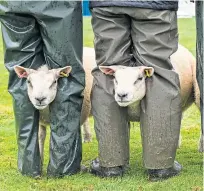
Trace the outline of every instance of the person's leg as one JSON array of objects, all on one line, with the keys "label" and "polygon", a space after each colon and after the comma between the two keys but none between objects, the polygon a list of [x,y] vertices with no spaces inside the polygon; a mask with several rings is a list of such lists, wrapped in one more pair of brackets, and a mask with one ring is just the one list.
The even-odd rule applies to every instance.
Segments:
[{"label": "person's leg", "polygon": [[[149,171],[150,176],[152,175],[155,169],[166,169],[173,168],[180,131],[181,117],[181,106],[180,87],[178,74],[174,70],[170,61],[170,57],[177,49],[178,45],[177,22],[177,16],[175,11],[158,11],[147,9],[127,9],[132,18],[132,29],[131,34],[134,46],[133,51],[135,57],[139,64],[153,67],[155,72],[153,76],[146,81],[147,90],[146,91],[146,95],[141,104],[141,114],[140,114],[142,142],[143,148],[143,159],[145,168],[150,169],[154,169]],[[181,169],[179,164],[174,164],[179,167],[178,170]],[[164,174],[161,178],[164,178]]]},{"label": "person's leg", "polygon": [[[94,78],[91,99],[95,130],[97,136],[99,152],[99,161],[93,161],[91,168],[92,168],[91,173],[101,176],[113,176],[122,174],[120,170],[114,172],[114,171],[111,167],[125,166],[129,161],[129,131],[126,108],[120,108],[114,99],[113,80],[110,76],[105,75],[97,68],[92,71]],[[129,27],[130,27],[130,22],[129,18],[120,12],[120,8],[95,8],[91,10],[92,14],[92,25],[95,37],[94,43],[95,47],[97,65],[107,65],[122,64],[126,65],[129,64],[132,57],[130,53],[130,49],[131,43]],[[97,171],[97,165],[103,167],[104,173]]]},{"label": "person's leg", "polygon": [[[5,65],[9,72],[9,80],[8,89],[11,94],[13,98],[13,105],[15,117],[17,138],[18,148],[18,169],[22,174],[31,176],[36,177],[41,174],[41,164],[38,141],[39,112],[35,109],[29,100],[27,93],[26,82],[25,78],[23,79],[19,79],[14,71],[14,66],[19,65],[25,67],[31,67],[36,68],[40,66],[40,64],[44,62],[42,51],[42,41],[38,27],[34,18],[28,15],[23,15],[15,14],[15,12],[23,11],[20,7],[20,2],[10,2],[4,7],[3,3],[1,7],[1,12],[0,18],[2,26],[1,26],[3,38],[4,46],[4,56]],[[15,5],[18,5],[15,10],[12,3],[15,3]],[[6,10],[10,13],[1,13]]]},{"label": "person's leg", "polygon": [[[53,2],[45,1],[42,3],[38,3],[41,7],[35,15],[40,26],[40,30],[44,44],[43,49],[46,62],[51,68],[63,67],[68,65],[72,66],[72,70],[68,78],[60,78],[58,81],[58,91],[55,100],[51,103],[50,108],[51,131],[50,148],[50,158],[47,172],[48,176],[58,177],[61,176],[74,174],[80,170],[80,165],[82,157],[82,147],[80,129],[80,120],[83,97],[82,94],[85,84],[85,73],[81,62],[82,60],[82,17],[81,2],[71,1],[64,2],[62,1]],[[31,2],[31,4],[35,4],[35,2]],[[42,11],[46,8],[46,11]]]},{"label": "person's leg", "polygon": [[203,121],[204,123],[203,105],[203,77],[204,53],[204,40],[203,36],[204,32],[204,2],[202,1],[196,1],[196,24],[197,28],[196,32],[197,32],[196,50],[197,64],[196,75],[200,91],[200,102],[201,120],[201,131],[202,131],[200,144],[199,147],[199,151],[202,152],[204,151],[204,146],[203,142],[204,136]]}]

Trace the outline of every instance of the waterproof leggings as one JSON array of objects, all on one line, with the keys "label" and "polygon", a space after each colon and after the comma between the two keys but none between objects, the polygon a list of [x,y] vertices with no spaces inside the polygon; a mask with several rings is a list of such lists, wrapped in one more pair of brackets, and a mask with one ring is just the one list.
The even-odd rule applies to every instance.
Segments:
[{"label": "waterproof leggings", "polygon": [[[169,57],[177,50],[178,45],[177,16],[175,11],[162,11],[147,9],[120,7],[107,7],[105,8],[92,8],[92,24],[95,37],[94,44],[95,42],[96,59],[97,65],[123,65],[127,66],[138,65],[142,65],[154,67],[155,72],[153,76],[147,79],[146,84],[147,88],[146,95],[141,104],[141,112],[140,116],[144,166],[149,169],[160,169],[172,167],[175,159],[180,130],[181,116],[181,106],[180,87],[178,74],[174,71]],[[104,167],[113,167],[127,164],[129,160],[129,130],[127,112],[126,108],[119,107],[114,99],[113,81],[111,77],[104,74],[97,69],[93,70],[94,82],[92,93],[92,108],[99,149],[99,155],[100,165]]]},{"label": "waterproof leggings", "polygon": [[196,1],[196,16],[197,34],[197,41],[196,46],[197,44],[196,50],[197,56],[196,54],[197,60],[197,67],[196,71],[197,75],[197,79],[200,91],[200,99],[201,117],[201,121],[202,135],[202,137],[204,133],[203,124],[204,120],[203,105],[203,73],[204,67],[203,69],[204,63],[204,37],[203,39],[204,31],[204,2],[202,1]]},{"label": "waterproof leggings", "polygon": [[71,75],[67,78],[60,78],[58,84],[58,90],[55,101],[50,105],[51,134],[50,141],[50,155],[48,168],[47,170],[48,176],[57,176],[69,175],[78,172],[80,168],[80,164],[82,156],[82,149],[80,131],[80,117],[83,98],[82,94],[84,87],[84,71],[81,63],[82,57],[82,21],[81,2],[69,1],[9,1],[0,3],[0,17],[2,25],[2,32],[4,44],[5,58],[5,65],[9,72],[9,83],[8,88],[13,98],[13,104],[16,123],[16,128],[18,147],[18,168],[21,173],[26,175],[35,176],[41,175],[41,162],[39,152],[38,137],[39,113],[32,105],[28,98],[26,87],[25,79],[19,79],[13,69],[15,65],[18,65],[35,69],[46,63],[51,68],[64,67],[68,65],[72,66],[72,70]]}]

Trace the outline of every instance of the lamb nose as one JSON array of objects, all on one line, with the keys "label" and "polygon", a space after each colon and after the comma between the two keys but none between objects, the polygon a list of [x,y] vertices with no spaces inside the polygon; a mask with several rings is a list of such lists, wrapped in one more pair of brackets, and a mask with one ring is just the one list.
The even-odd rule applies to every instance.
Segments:
[{"label": "lamb nose", "polygon": [[128,94],[126,93],[121,93],[117,94],[119,98],[122,98],[120,99],[127,97]]},{"label": "lamb nose", "polygon": [[36,97],[35,99],[40,102],[40,103],[46,99],[46,97]]}]

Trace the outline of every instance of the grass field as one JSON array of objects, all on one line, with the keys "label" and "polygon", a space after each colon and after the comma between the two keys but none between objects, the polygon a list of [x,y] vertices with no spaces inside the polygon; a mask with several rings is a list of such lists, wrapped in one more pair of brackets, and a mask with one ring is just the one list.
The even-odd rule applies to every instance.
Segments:
[{"label": "grass field", "polygon": [[[148,182],[147,177],[144,173],[144,169],[142,163],[142,151],[139,124],[135,124],[131,131],[130,148],[131,146],[130,157],[130,163],[131,169],[123,178],[109,179],[101,179],[93,176],[87,173],[75,175],[61,179],[47,179],[45,174],[48,161],[48,139],[46,140],[44,174],[42,179],[37,180],[27,177],[22,176],[17,170],[17,149],[15,131],[15,126],[12,109],[11,97],[7,92],[7,86],[8,74],[4,67],[3,62],[2,39],[0,39],[0,191],[27,191],[31,190],[62,191],[80,191],[89,190],[106,191],[104,190],[115,191],[145,191],[149,190],[156,191],[198,191],[203,190],[203,179],[202,154],[197,152],[197,146],[200,130],[200,119],[199,112],[195,106],[192,106],[185,114],[182,123],[182,129],[181,131],[183,139],[181,148],[177,152],[177,160],[184,166],[181,175],[162,182],[152,183]],[[179,23],[180,43],[186,46],[195,55],[195,23],[194,19],[179,19]],[[95,136],[93,142],[87,144],[83,144],[83,162],[85,165],[89,165],[90,161],[96,157],[97,157],[97,142]],[[90,23],[90,18],[84,18],[84,45],[86,46],[93,47],[93,35]],[[93,121],[91,121],[93,134]]]}]

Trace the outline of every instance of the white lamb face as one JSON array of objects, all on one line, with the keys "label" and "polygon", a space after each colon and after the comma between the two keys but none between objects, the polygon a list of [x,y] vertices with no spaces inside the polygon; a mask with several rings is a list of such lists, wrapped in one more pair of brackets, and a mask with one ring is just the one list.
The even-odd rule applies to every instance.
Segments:
[{"label": "white lamb face", "polygon": [[145,95],[146,91],[146,87],[145,80],[147,76],[152,76],[155,70],[151,67],[146,67],[142,66],[136,67],[114,66],[99,66],[100,70],[107,75],[114,75],[115,79],[114,78],[115,99],[118,104],[123,107],[125,107],[133,103],[140,101]]},{"label": "white lamb face", "polygon": [[48,70],[49,69],[45,66],[42,67],[37,70],[30,69],[21,67],[17,65],[14,69],[17,74],[20,78],[27,78],[27,89],[29,98],[35,108],[40,110],[44,109],[55,99],[57,91],[57,85],[59,77],[63,77],[64,74],[65,76],[69,74],[71,70],[70,66],[63,68]]},{"label": "white lamb face", "polygon": [[34,106],[35,107],[40,110],[46,108],[55,98],[57,91],[57,80],[58,80],[50,71],[47,73],[43,71],[39,71],[38,73],[35,72],[30,74],[27,79],[27,87],[28,95],[30,100]]}]

